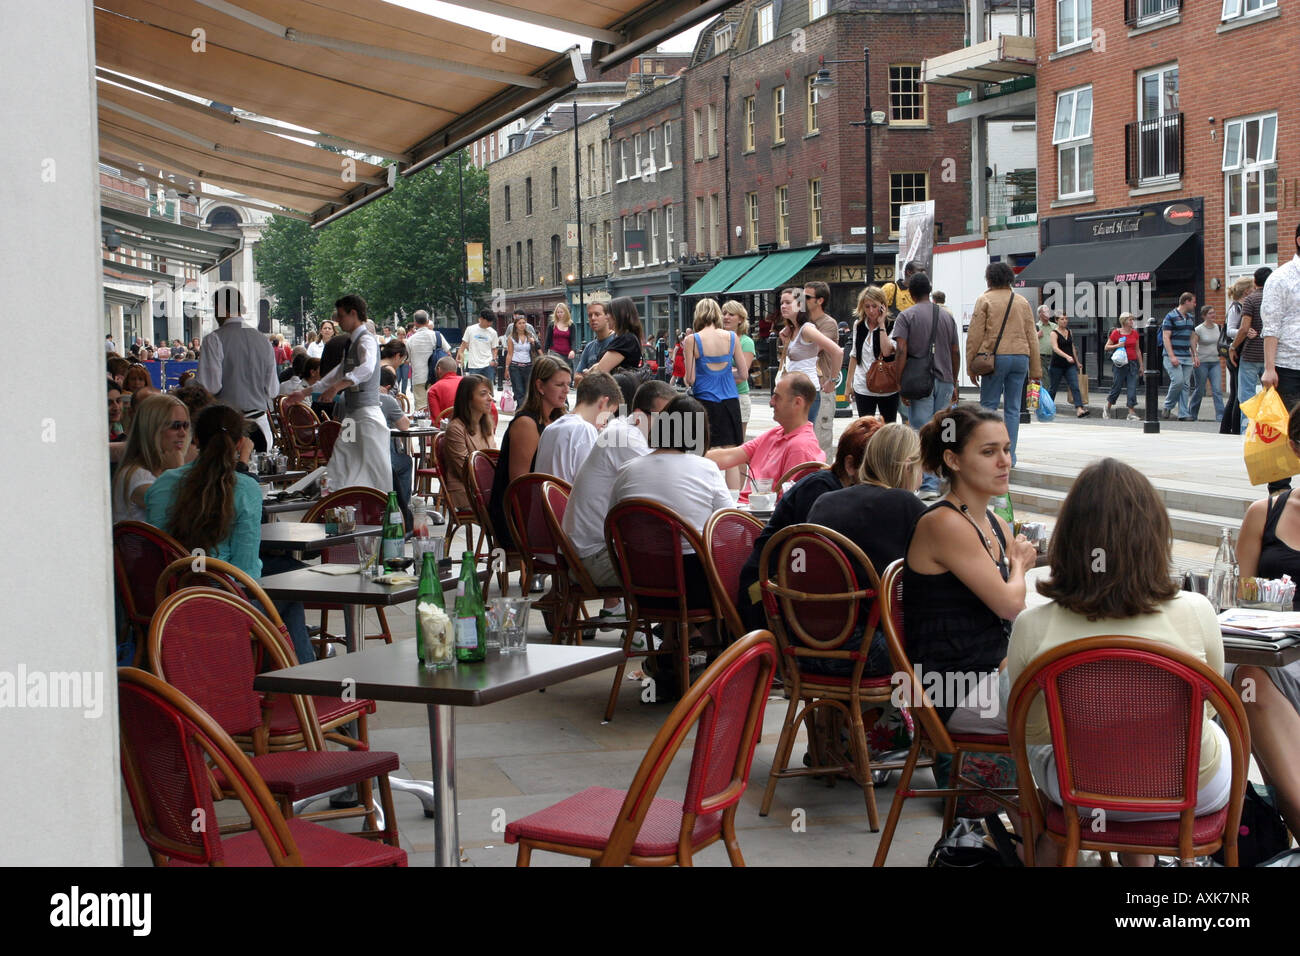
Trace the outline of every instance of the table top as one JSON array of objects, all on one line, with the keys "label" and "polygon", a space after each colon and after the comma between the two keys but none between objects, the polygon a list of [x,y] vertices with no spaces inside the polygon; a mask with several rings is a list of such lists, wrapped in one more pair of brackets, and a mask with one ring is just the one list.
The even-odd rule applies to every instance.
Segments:
[{"label": "table top", "polygon": [[283,500],[269,499],[263,499],[262,510],[268,514],[278,514],[297,511],[306,511],[320,501],[319,496],[310,498],[300,498]]},{"label": "table top", "polygon": [[373,537],[382,533],[382,526],[358,525],[353,531],[327,535],[324,523],[290,522],[275,521],[261,524],[261,544],[263,548],[277,548],[309,552],[349,542],[361,537]]},{"label": "table top", "polygon": [[[259,583],[273,600],[300,601],[308,603],[357,604],[370,606],[381,605],[393,605],[415,600],[419,594],[418,582],[402,585],[385,585],[364,577],[358,573],[328,574],[303,568],[260,577]],[[444,590],[456,584],[455,578],[443,579]]]},{"label": "table top", "polygon": [[396,437],[405,437],[409,438],[418,437],[427,437],[437,435],[442,430],[433,426],[416,426],[406,429],[390,428],[390,433]]},{"label": "table top", "polygon": [[253,684],[257,690],[340,696],[345,680],[358,697],[389,701],[460,706],[482,706],[615,666],[624,658],[621,648],[537,644],[529,645],[524,653],[505,655],[490,650],[486,661],[433,671],[422,668],[416,658],[416,640],[407,639],[383,646],[259,675]]},{"label": "table top", "polygon": [[260,484],[264,484],[280,482],[293,482],[306,476],[308,472],[305,470],[290,470],[286,472],[271,474],[264,474],[250,475]]}]

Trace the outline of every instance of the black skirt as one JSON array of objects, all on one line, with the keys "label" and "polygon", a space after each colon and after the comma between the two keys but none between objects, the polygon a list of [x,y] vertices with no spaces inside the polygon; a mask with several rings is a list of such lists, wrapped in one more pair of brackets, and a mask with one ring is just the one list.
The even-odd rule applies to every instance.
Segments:
[{"label": "black skirt", "polygon": [[708,416],[710,433],[708,448],[727,447],[743,445],[744,433],[741,419],[739,397],[718,402],[706,401],[701,402]]}]

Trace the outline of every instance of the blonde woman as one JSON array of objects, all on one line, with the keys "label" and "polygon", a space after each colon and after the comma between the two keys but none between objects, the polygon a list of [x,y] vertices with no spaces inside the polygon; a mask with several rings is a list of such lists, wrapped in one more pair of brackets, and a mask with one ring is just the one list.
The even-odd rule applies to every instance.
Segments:
[{"label": "blonde woman", "polygon": [[695,308],[694,333],[684,339],[685,380],[693,395],[703,406],[709,419],[710,449],[738,446],[743,440],[739,399],[733,368],[744,368],[745,362],[738,334],[723,330],[723,313],[717,302],[711,299],[701,299]]},{"label": "blonde woman", "polygon": [[[1229,434],[1240,434],[1244,429],[1239,410],[1239,354],[1235,348],[1230,348],[1224,358],[1230,379],[1230,383],[1220,433]],[[1225,315],[1224,323],[1228,342],[1234,342],[1241,325],[1243,299],[1255,288],[1253,276],[1243,276],[1236,280],[1228,289],[1229,302]],[[1247,339],[1255,338],[1258,334],[1253,327],[1247,331]]]},{"label": "blonde woman", "polygon": [[146,521],[145,494],[160,474],[166,471],[184,465],[190,437],[190,419],[187,407],[181,400],[169,394],[157,393],[143,396],[138,400],[123,454],[115,475],[112,490],[112,510],[114,522],[126,520]]},{"label": "blonde woman", "polygon": [[555,307],[545,332],[543,351],[562,361],[571,367],[575,359],[580,344],[576,328],[574,328],[569,308],[561,302]]},{"label": "blonde woman", "polygon": [[749,324],[747,310],[739,301],[729,300],[721,306],[723,326],[724,331],[736,333],[740,341],[742,364],[736,364],[733,369],[740,406],[741,422],[741,440],[743,444],[751,412],[749,373],[756,353],[755,344],[749,333]]},{"label": "blonde woman", "polygon": [[863,289],[858,298],[852,340],[852,351],[846,376],[853,391],[859,415],[872,415],[878,412],[886,423],[893,423],[897,417],[899,394],[897,390],[887,393],[872,392],[867,385],[867,373],[876,362],[893,363],[896,349],[885,325],[888,307],[884,290],[873,285]]}]

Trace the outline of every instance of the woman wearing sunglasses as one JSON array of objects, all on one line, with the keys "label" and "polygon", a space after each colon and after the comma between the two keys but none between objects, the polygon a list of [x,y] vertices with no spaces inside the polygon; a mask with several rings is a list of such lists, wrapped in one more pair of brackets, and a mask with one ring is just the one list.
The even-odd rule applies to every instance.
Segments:
[{"label": "woman wearing sunglasses", "polygon": [[112,509],[114,521],[132,520],[145,522],[145,494],[162,472],[184,463],[189,443],[190,418],[185,403],[167,393],[141,396],[137,404],[123,453],[113,482]]}]

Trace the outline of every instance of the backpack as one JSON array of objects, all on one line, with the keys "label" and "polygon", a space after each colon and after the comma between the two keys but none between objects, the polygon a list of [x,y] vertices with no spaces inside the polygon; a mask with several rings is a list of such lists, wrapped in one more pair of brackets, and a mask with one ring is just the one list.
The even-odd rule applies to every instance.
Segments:
[{"label": "backpack", "polygon": [[428,361],[426,381],[433,383],[436,379],[436,364],[444,357],[449,357],[449,346],[441,332],[433,330],[435,338],[435,345]]}]

